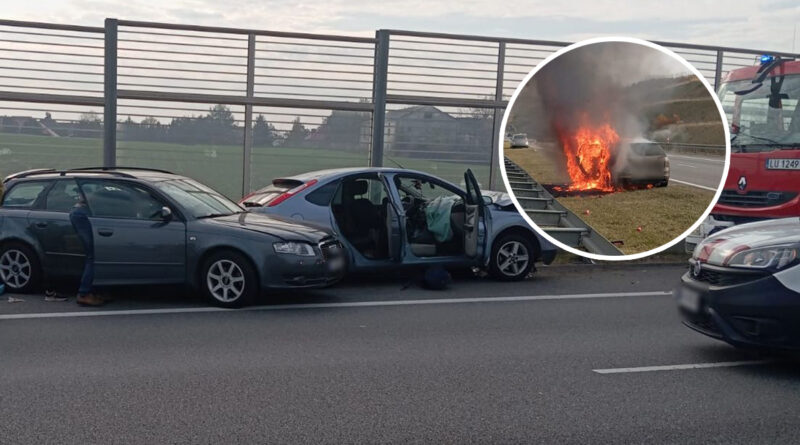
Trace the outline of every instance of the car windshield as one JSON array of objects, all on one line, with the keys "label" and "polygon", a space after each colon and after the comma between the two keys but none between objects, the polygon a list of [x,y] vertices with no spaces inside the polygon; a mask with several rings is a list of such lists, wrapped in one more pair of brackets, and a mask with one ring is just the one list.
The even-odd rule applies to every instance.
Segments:
[{"label": "car windshield", "polygon": [[785,75],[782,84],[779,78],[768,77],[761,86],[749,93],[737,96],[734,92],[746,90],[754,86],[751,80],[734,81],[723,84],[718,94],[728,119],[731,124],[731,147],[734,152],[748,152],[769,151],[781,149],[800,149],[800,107],[797,102],[800,97],[800,75]]},{"label": "car windshield", "polygon": [[187,179],[173,179],[155,183],[156,187],[164,193],[182,205],[185,211],[196,218],[204,218],[218,216],[225,216],[245,212],[240,206],[211,189],[195,181]]}]

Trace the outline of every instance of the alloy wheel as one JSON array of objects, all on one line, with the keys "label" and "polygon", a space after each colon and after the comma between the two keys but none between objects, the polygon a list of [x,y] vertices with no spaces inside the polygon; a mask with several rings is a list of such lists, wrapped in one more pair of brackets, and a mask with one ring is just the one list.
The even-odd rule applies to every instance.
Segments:
[{"label": "alloy wheel", "polygon": [[237,300],[244,292],[246,283],[244,274],[241,268],[235,262],[225,259],[221,259],[212,264],[207,273],[207,285],[210,292],[213,297],[221,302],[229,303]]},{"label": "alloy wheel", "polygon": [[499,270],[505,275],[511,277],[517,276],[527,267],[529,260],[528,249],[524,244],[518,241],[509,241],[501,246],[498,251],[496,260]]},{"label": "alloy wheel", "polygon": [[0,257],[0,279],[10,287],[15,289],[19,289],[25,287],[31,279],[32,269],[31,261],[21,250],[11,249],[3,253],[2,257]]}]

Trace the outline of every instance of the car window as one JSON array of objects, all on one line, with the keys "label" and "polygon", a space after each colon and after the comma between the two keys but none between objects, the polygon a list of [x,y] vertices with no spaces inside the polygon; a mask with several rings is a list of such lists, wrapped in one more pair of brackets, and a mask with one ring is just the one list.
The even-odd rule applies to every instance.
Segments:
[{"label": "car window", "polygon": [[3,200],[2,206],[6,208],[29,208],[33,206],[39,197],[45,190],[50,183],[46,181],[32,181],[17,184],[7,192]]},{"label": "car window", "polygon": [[339,185],[339,181],[333,181],[329,183],[321,186],[317,189],[307,195],[305,199],[309,202],[321,206],[326,206],[330,205],[333,198],[337,191]]},{"label": "car window", "polygon": [[206,186],[198,182],[185,178],[180,179],[173,179],[155,182],[155,185],[160,191],[181,205],[184,211],[196,218],[230,215],[245,211],[238,205],[222,195]]},{"label": "car window", "polygon": [[160,209],[164,206],[161,202],[152,196],[148,190],[135,184],[118,181],[100,180],[82,180],[81,187],[93,216],[98,217],[127,219],[160,220]]},{"label": "car window", "polygon": [[439,184],[420,177],[398,175],[393,179],[401,197],[411,196],[417,198],[421,198],[427,201],[430,201],[438,197],[445,196],[451,196],[456,195],[453,190],[446,188]]},{"label": "car window", "polygon": [[58,180],[53,186],[47,194],[45,204],[45,209],[49,211],[58,212],[69,212],[79,200],[80,194],[76,180]]},{"label": "car window", "polygon": [[372,204],[378,206],[382,205],[384,201],[388,201],[388,195],[383,181],[376,175],[362,175],[348,178],[338,183],[333,196],[333,206],[341,205],[352,199],[363,199],[367,200]]}]

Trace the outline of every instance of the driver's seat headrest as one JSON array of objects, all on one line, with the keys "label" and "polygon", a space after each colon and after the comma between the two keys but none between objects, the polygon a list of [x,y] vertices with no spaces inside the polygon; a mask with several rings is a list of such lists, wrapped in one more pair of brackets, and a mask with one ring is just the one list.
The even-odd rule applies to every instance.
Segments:
[{"label": "driver's seat headrest", "polygon": [[344,187],[343,191],[345,196],[352,197],[365,194],[368,189],[368,182],[365,180],[356,180],[354,181],[348,181],[344,183]]}]

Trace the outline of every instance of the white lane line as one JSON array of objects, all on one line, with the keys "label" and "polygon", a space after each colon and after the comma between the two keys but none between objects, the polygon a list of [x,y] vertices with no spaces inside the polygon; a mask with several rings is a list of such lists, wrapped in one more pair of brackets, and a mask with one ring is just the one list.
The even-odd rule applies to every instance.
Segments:
[{"label": "white lane line", "polygon": [[768,364],[775,362],[772,360],[753,360],[749,361],[736,361],[708,363],[685,364],[673,365],[636,367],[626,368],[593,369],[593,372],[601,374],[637,373],[644,372],[667,371],[696,369],[717,368],[727,367],[748,366]]},{"label": "white lane line", "polygon": [[684,163],[676,162],[675,162],[671,165],[678,165],[686,167],[695,169],[699,167],[694,165]]},{"label": "white lane line", "polygon": [[671,154],[668,154],[668,158],[675,158],[691,160],[696,160],[709,162],[714,163],[724,164],[725,161],[723,156],[723,159],[717,159],[701,157],[684,156]]},{"label": "white lane line", "polygon": [[86,317],[107,316],[169,314],[184,313],[199,313],[241,311],[265,311],[307,309],[366,307],[378,307],[422,305],[506,302],[585,299],[666,296],[672,295],[672,291],[655,291],[651,292],[603,293],[553,295],[459,298],[412,300],[351,302],[329,303],[291,304],[246,307],[241,309],[229,309],[213,307],[173,308],[155,309],[93,311],[42,313],[8,314],[0,315],[0,320]]},{"label": "white lane line", "polygon": [[715,188],[709,187],[692,183],[671,178],[670,177],[669,181],[683,184],[699,188],[716,192],[718,190]]}]

